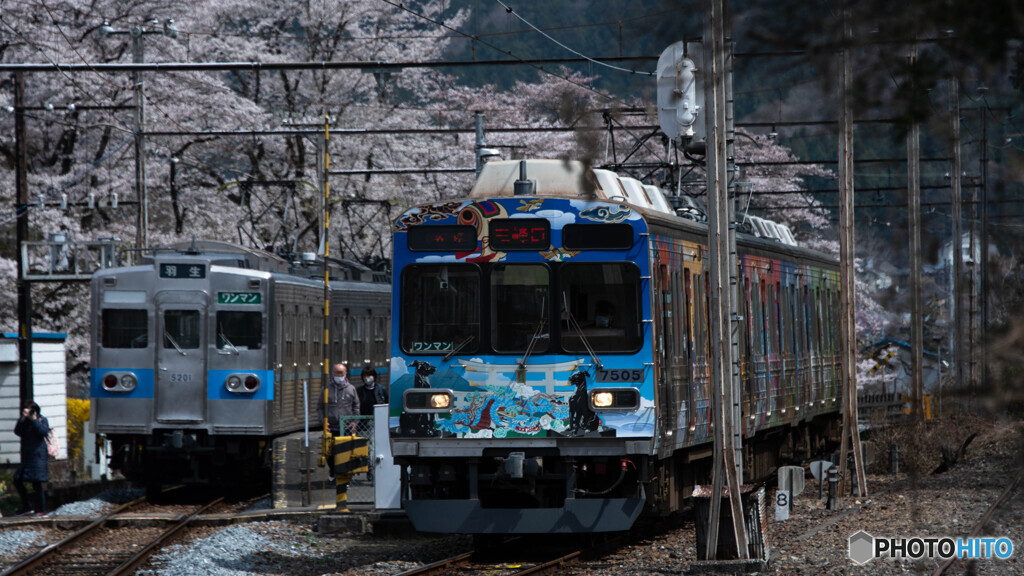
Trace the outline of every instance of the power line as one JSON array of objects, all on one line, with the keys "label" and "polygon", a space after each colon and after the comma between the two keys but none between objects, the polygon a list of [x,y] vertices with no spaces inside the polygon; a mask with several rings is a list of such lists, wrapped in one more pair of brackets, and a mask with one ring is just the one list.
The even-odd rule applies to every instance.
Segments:
[{"label": "power line", "polygon": [[[71,72],[94,71],[116,72],[139,71],[175,71],[198,72],[211,71],[310,70],[317,71],[370,69],[395,72],[405,68],[418,68],[435,69],[467,67],[528,65],[548,74],[566,79],[543,68],[548,65],[586,63],[590,61],[580,58],[518,59],[512,60],[430,61],[332,61],[310,62],[264,62],[260,61],[238,62],[180,62],[158,63],[95,63],[80,64],[42,63],[0,63],[0,72],[42,72],[65,71]],[[621,56],[596,59],[604,62],[645,61],[655,61],[658,57],[646,56]],[[595,92],[592,88],[581,86]]]},{"label": "power line", "polygon": [[[466,34],[460,32],[449,34],[419,34],[359,36],[353,36],[334,34],[327,34],[318,37],[325,39],[334,39],[346,41],[440,40],[451,39],[466,39]],[[683,8],[673,8],[648,14],[611,21],[561,26],[545,27],[541,31],[561,31],[603,27],[615,25],[658,17],[668,13],[679,11]],[[183,34],[195,36],[206,36],[252,38],[260,38],[265,35],[258,33],[239,33],[209,32],[182,30]],[[516,36],[535,32],[535,29],[519,29],[515,30],[501,31],[473,34],[473,38],[508,36]],[[283,34],[278,37],[305,40],[307,36],[291,34]]]},{"label": "power line", "polygon": [[495,2],[505,8],[506,12],[514,16],[533,30],[540,34],[558,46],[577,56],[585,59],[590,62],[618,71],[625,72],[632,74],[638,74],[650,76],[655,76],[654,72],[647,72],[610,65],[596,60],[585,55],[565,45],[528,21],[516,12],[510,7],[500,0],[495,0]]},{"label": "power line", "polygon": [[[528,60],[518,57],[510,51],[501,49],[492,43],[485,41],[463,32],[446,24],[407,8],[401,3],[396,3],[390,0],[379,0],[394,7],[448,30],[455,32],[480,43],[496,51],[507,55],[522,63],[528,63]],[[562,75],[558,74],[546,69],[542,65],[529,64],[538,71],[558,78],[566,82],[598,95],[607,100],[618,102],[625,105],[626,103],[615,97],[601,92],[591,87]],[[600,59],[606,61],[610,59]]]}]

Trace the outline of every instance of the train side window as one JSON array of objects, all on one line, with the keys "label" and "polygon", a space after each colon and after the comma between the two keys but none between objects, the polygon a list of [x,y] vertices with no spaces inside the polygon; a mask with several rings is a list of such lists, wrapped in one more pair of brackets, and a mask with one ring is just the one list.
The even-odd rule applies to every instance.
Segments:
[{"label": "train side window", "polygon": [[550,345],[550,327],[548,323],[550,304],[550,271],[544,264],[498,264],[493,267],[490,274],[490,300],[491,342],[496,352],[523,352],[529,349],[536,353],[546,352]]},{"label": "train side window", "polygon": [[568,318],[563,318],[562,337],[562,346],[567,352],[587,353],[587,343],[596,352],[634,352],[642,346],[642,326],[640,290],[641,281],[639,268],[634,264],[626,262],[606,262],[602,263],[565,263],[560,270],[561,289],[570,312],[579,326],[578,330],[572,327]]},{"label": "train side window", "polygon": [[751,329],[752,323],[751,324],[750,311],[751,283],[746,271],[741,270],[742,278],[741,284],[742,288],[738,304],[740,319],[742,325],[740,341],[740,358],[748,358],[753,348],[753,337]]},{"label": "train side window", "polygon": [[699,333],[694,323],[694,302],[691,271],[688,269],[684,269],[684,302],[683,307],[685,316],[683,336],[684,344],[684,355],[687,359],[688,363],[693,363],[694,352],[693,347],[694,334]]},{"label": "train side window", "polygon": [[403,271],[401,281],[399,332],[401,348],[407,353],[445,354],[457,349],[464,354],[477,351],[480,341],[480,292],[480,270],[475,264],[422,264],[408,267]]},{"label": "train side window", "polygon": [[781,324],[779,318],[779,304],[778,283],[768,285],[768,315],[769,351],[772,355],[781,353],[780,346],[780,340]]},{"label": "train side window", "polygon": [[217,330],[216,347],[221,350],[256,350],[261,348],[263,335],[262,326],[263,313],[254,311],[230,311],[220,310],[216,314]]},{"label": "train side window", "polygon": [[673,307],[675,316],[673,320],[676,328],[676,336],[673,343],[674,355],[678,357],[681,364],[688,364],[687,348],[685,342],[688,337],[688,329],[685,318],[685,309],[686,301],[683,292],[683,288],[680,271],[677,270],[672,273],[672,296],[674,303]]},{"label": "train side window", "polygon": [[695,278],[694,308],[695,316],[695,335],[694,344],[696,357],[699,358],[701,363],[706,363],[708,355],[710,336],[707,325],[709,305],[705,289],[706,285],[706,274],[698,274]]},{"label": "train side window", "polygon": [[101,342],[104,348],[146,348],[148,344],[148,318],[147,311],[143,309],[102,309]]},{"label": "train side window", "polygon": [[164,348],[196,349],[200,347],[201,333],[200,311],[195,310],[166,310],[164,314]]}]

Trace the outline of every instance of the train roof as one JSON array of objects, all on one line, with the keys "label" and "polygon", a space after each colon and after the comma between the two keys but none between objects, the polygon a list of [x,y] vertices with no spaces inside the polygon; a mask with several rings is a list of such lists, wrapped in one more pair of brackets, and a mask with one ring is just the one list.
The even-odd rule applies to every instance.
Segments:
[{"label": "train roof", "polygon": [[[96,275],[114,274],[129,269],[148,268],[160,262],[172,261],[178,263],[189,260],[197,260],[212,265],[293,276],[315,281],[323,281],[324,259],[313,253],[303,254],[291,260],[266,251],[223,241],[195,239],[173,243],[169,246],[154,248],[142,256],[139,265],[113,268],[97,271]],[[371,268],[356,261],[331,257],[326,259],[331,272],[331,286],[353,289],[360,284],[377,284],[390,285],[390,272]]]},{"label": "train roof", "polygon": [[[584,162],[568,160],[531,159],[527,160],[493,161],[485,164],[469,195],[473,199],[507,196],[550,196],[570,198],[583,198],[627,204],[636,209],[650,221],[660,221],[675,227],[689,230],[696,234],[707,234],[706,209],[698,199],[688,196],[668,196],[658,187],[644,184],[633,178],[620,176],[609,170],[589,168]],[[831,264],[835,263],[835,257],[797,245],[788,226],[763,218],[748,215],[738,231],[737,242],[752,249],[776,252],[781,251]]]},{"label": "train roof", "polygon": [[288,272],[289,264],[286,260],[272,253],[231,243],[214,240],[195,240],[173,243],[169,247],[155,249],[152,253],[142,256],[142,263],[146,264],[165,259],[186,257],[190,256],[201,257],[214,265],[243,268],[283,273]]},{"label": "train roof", "polygon": [[[482,171],[470,193],[471,198],[519,195],[542,196],[581,197],[625,203],[656,212],[674,213],[659,189],[652,186],[646,186],[632,178],[620,177],[608,170],[591,169],[580,161],[540,159],[534,160],[494,161],[485,164]],[[528,194],[520,194],[517,182],[531,182]]]}]

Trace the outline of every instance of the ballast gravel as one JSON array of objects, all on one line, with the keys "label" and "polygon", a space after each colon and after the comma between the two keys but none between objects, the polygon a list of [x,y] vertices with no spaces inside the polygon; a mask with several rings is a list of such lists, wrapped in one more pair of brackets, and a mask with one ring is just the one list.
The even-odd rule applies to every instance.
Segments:
[{"label": "ballast gravel", "polygon": [[43,537],[37,530],[15,529],[0,531],[0,558],[16,557],[21,555],[24,548],[44,544]]},{"label": "ballast gravel", "polygon": [[124,490],[107,490],[90,499],[64,504],[49,514],[52,516],[79,515],[92,516],[101,515],[109,512],[119,505],[141,497],[143,492],[137,489],[128,489]]}]

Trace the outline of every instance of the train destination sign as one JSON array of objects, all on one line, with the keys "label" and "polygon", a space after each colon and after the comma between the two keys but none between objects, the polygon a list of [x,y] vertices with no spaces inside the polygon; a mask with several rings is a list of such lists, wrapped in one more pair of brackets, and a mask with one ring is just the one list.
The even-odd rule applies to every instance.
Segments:
[{"label": "train destination sign", "polygon": [[257,292],[218,292],[218,304],[261,304],[261,293]]},{"label": "train destination sign", "polygon": [[206,268],[205,264],[186,264],[184,263],[178,264],[163,263],[159,265],[159,277],[163,278],[182,279],[198,279],[206,277]]},{"label": "train destination sign", "polygon": [[413,251],[451,251],[470,252],[475,250],[477,246],[477,236],[475,227],[467,225],[436,225],[434,226],[419,226],[410,228],[407,235],[408,248]]},{"label": "train destination sign", "polygon": [[489,220],[489,245],[494,250],[547,250],[551,245],[550,221],[543,219],[528,218],[506,219],[496,219]]}]

